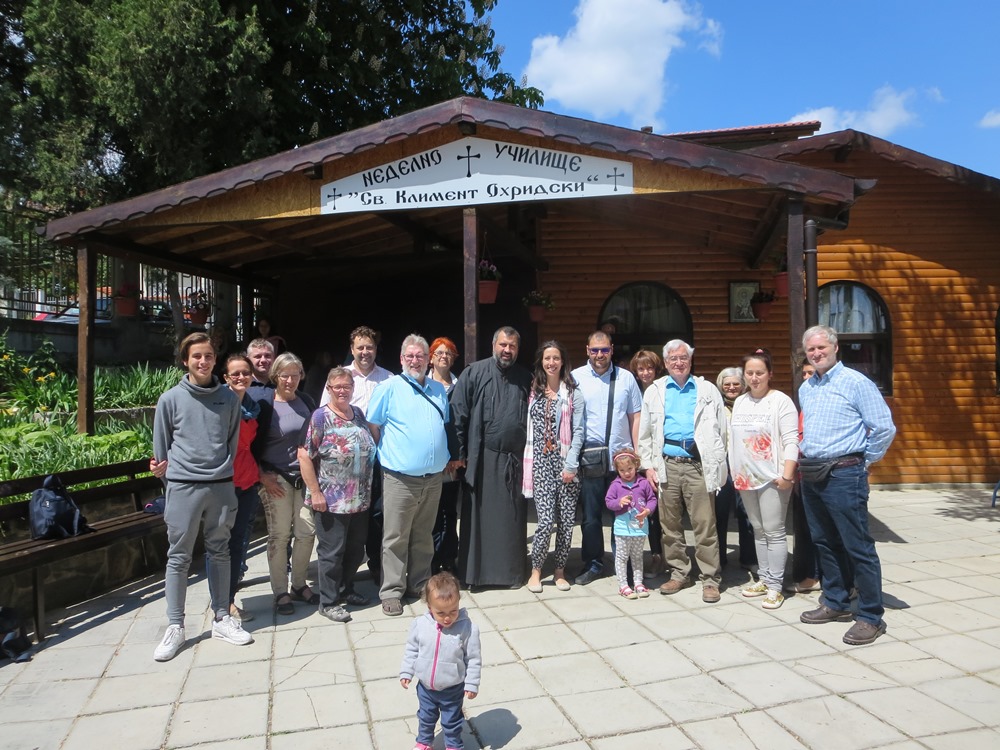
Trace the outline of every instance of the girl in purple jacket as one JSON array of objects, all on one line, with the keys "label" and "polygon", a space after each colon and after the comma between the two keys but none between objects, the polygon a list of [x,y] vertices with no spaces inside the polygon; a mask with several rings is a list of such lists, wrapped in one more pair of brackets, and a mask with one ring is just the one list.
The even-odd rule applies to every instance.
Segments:
[{"label": "girl in purple jacket", "polygon": [[[628,599],[644,598],[649,596],[649,591],[643,584],[643,551],[648,533],[649,525],[646,519],[656,511],[657,504],[655,491],[646,479],[639,474],[640,462],[638,455],[632,449],[622,449],[615,454],[613,460],[618,476],[611,484],[606,495],[606,505],[615,515],[613,530],[615,541],[615,569],[621,596]],[[631,560],[636,585],[634,590],[627,584],[627,563]]]}]

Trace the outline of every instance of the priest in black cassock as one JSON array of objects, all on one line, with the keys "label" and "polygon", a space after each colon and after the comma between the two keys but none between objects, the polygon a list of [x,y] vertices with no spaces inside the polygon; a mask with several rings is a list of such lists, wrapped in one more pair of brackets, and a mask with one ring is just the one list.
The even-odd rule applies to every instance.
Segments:
[{"label": "priest in black cassock", "polygon": [[522,462],[527,430],[527,404],[531,381],[530,371],[516,364],[520,340],[519,332],[509,326],[498,329],[493,337],[493,356],[470,365],[462,372],[450,393],[451,409],[458,441],[460,465],[464,463],[466,469],[462,492],[458,577],[467,585],[518,588],[526,581],[527,559],[527,518],[525,501],[521,493]]}]

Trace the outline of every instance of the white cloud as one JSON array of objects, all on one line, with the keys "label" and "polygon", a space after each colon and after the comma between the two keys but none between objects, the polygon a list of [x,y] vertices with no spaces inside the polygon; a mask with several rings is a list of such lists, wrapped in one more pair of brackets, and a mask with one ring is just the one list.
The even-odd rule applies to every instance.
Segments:
[{"label": "white cloud", "polygon": [[881,137],[887,137],[900,128],[917,122],[917,115],[908,108],[915,95],[914,90],[896,91],[891,85],[885,85],[875,92],[868,108],[864,110],[845,110],[831,106],[808,110],[795,115],[787,122],[797,122],[809,120],[819,120],[823,123],[819,132],[823,133],[850,128],[859,130]]},{"label": "white cloud", "polygon": [[1000,127],[1000,110],[995,109],[986,113],[978,123],[979,127],[986,128],[995,128]]},{"label": "white cloud", "polygon": [[686,37],[701,36],[700,47],[715,55],[721,52],[722,30],[718,22],[701,18],[700,7],[685,0],[580,0],[575,10],[576,24],[564,36],[548,35],[533,39],[531,57],[525,71],[530,84],[544,90],[547,102],[558,102],[560,106],[580,111],[604,121],[623,114],[636,126],[651,125],[658,127],[657,114],[662,106],[666,64],[673,51],[684,46]]}]

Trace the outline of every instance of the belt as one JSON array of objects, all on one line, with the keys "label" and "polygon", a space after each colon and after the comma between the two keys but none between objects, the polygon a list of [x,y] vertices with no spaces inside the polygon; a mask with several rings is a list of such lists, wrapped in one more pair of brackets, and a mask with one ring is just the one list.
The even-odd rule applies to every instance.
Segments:
[{"label": "belt", "polygon": [[839,457],[835,461],[834,468],[840,468],[854,466],[864,462],[864,455],[859,453],[854,453]]},{"label": "belt", "polygon": [[664,461],[686,464],[700,465],[701,461],[693,458],[685,457],[674,456],[664,455]]}]

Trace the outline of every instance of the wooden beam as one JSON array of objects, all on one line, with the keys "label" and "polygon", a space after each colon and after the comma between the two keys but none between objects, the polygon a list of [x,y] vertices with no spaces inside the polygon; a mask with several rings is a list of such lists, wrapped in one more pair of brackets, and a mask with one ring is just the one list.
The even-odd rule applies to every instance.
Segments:
[{"label": "wooden beam", "polygon": [[778,242],[787,230],[787,224],[785,207],[786,199],[777,195],[760,222],[760,230],[758,237],[765,235],[763,242],[758,241],[757,245],[758,249],[750,264],[751,269],[759,269],[769,257],[775,254],[778,248]]},{"label": "wooden beam", "polygon": [[450,251],[459,252],[459,247],[451,240],[430,229],[420,222],[403,213],[395,212],[383,212],[372,215],[377,218],[409,234],[413,239],[418,254],[425,252],[428,244],[437,244]]},{"label": "wooden beam", "polygon": [[241,273],[228,268],[192,259],[181,260],[159,255],[139,245],[99,233],[89,235],[88,244],[99,245],[102,252],[108,255],[183,273],[195,274],[221,281],[233,283],[249,283],[261,288],[271,288],[275,286],[275,280],[249,274]]},{"label": "wooden beam", "polygon": [[96,282],[97,252],[95,248],[87,244],[82,244],[77,247],[78,302],[79,306],[77,364],[78,404],[77,409],[77,431],[82,434],[94,434],[94,335],[96,304]]},{"label": "wooden beam", "polygon": [[465,367],[470,365],[477,359],[478,343],[478,223],[477,211],[475,207],[463,209],[463,279],[464,301],[464,347]]},{"label": "wooden beam", "polygon": [[495,257],[502,257],[508,254],[523,261],[537,271],[549,271],[549,264],[533,250],[529,248],[512,232],[483,214],[480,219],[484,234],[490,236],[490,252]]}]

